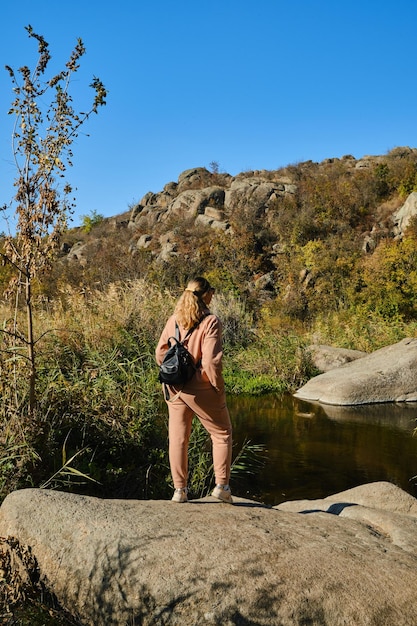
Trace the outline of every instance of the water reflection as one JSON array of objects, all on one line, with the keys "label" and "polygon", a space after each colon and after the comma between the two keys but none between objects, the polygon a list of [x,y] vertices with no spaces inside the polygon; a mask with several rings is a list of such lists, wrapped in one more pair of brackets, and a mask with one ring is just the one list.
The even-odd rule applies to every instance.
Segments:
[{"label": "water reflection", "polygon": [[305,402],[289,395],[279,396],[274,394],[262,397],[228,397],[228,404],[234,426],[234,436],[237,446],[241,446],[245,439],[266,445],[266,463],[258,476],[247,481],[233,481],[235,494],[258,499],[268,504],[277,504],[285,500],[321,498],[367,482],[387,480],[397,485],[417,497],[416,481],[409,480],[417,474],[417,437],[412,436],[417,423],[417,404],[386,404],[355,407],[336,407]]}]

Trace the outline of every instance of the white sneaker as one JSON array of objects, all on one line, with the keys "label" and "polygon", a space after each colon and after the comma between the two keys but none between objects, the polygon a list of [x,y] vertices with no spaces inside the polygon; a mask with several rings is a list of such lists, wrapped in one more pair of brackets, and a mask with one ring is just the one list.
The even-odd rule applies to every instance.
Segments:
[{"label": "white sneaker", "polygon": [[216,485],[216,486],[212,493],[212,496],[224,502],[232,504],[233,502],[231,491],[229,485]]},{"label": "white sneaker", "polygon": [[175,489],[172,499],[172,501],[179,503],[189,502],[188,501],[187,492],[187,488],[178,488],[180,489]]}]

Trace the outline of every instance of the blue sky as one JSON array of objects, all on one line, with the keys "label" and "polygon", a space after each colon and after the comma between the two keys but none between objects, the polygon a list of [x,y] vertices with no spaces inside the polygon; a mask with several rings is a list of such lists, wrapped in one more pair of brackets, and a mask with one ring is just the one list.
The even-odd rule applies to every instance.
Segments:
[{"label": "blue sky", "polygon": [[159,192],[167,182],[176,181],[183,170],[217,162],[222,170],[234,175],[247,169],[272,169],[310,159],[314,161],[351,154],[357,158],[367,154],[384,154],[396,146],[417,146],[417,48],[415,42],[417,3],[413,0],[353,0],[345,2],[334,0],[220,0],[193,2],[186,0],[124,0],[114,1],[76,0],[66,3],[47,0],[21,0],[17,3],[3,2],[0,11],[0,205],[12,199],[14,170],[11,148],[12,117],[6,115],[13,97],[9,75],[3,68],[6,63],[16,69],[25,64],[32,67],[37,57],[36,43],[28,38],[24,27],[29,24],[49,42],[55,69],[62,69],[78,37],[82,38],[87,50],[73,86],[74,104],[82,107],[92,76],[99,76],[109,91],[108,104],[83,128],[89,136],[81,135],[74,146],[74,166],[66,172],[68,181],[76,188],[77,208],[71,225],[80,225],[81,217],[95,211],[107,217],[122,213],[149,191]]}]

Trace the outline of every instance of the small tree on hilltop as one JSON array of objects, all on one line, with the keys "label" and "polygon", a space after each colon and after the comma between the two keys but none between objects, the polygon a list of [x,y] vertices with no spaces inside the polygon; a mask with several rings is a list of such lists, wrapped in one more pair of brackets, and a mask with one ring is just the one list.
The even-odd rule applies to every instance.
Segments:
[{"label": "small tree on hilltop", "polygon": [[[64,181],[66,168],[72,165],[72,144],[80,128],[93,113],[97,113],[100,106],[105,105],[107,92],[102,82],[94,76],[90,86],[94,92],[94,97],[88,111],[76,113],[69,90],[72,76],[79,68],[79,60],[86,53],[82,40],[78,39],[64,70],[48,79],[45,76],[51,56],[44,37],[35,33],[30,25],[26,29],[30,38],[37,40],[39,56],[34,70],[24,65],[16,73],[11,67],[6,66],[12,82],[15,95],[9,114],[16,116],[12,137],[13,152],[17,175],[15,181],[16,193],[14,197],[16,222],[16,235],[5,237],[1,254],[3,260],[13,268],[13,276],[6,291],[7,296],[13,295],[16,303],[23,297],[26,314],[26,331],[22,331],[15,320],[3,331],[11,343],[10,349],[15,356],[24,356],[29,366],[29,414],[33,415],[35,409],[36,345],[39,338],[34,337],[33,312],[33,282],[50,269],[67,225],[67,219],[74,207],[71,186]],[[52,97],[48,104],[48,95]]]}]

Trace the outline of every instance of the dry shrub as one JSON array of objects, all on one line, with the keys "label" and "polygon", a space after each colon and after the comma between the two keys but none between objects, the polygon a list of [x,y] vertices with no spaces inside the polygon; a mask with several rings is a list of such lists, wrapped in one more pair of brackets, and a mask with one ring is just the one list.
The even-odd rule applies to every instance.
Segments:
[{"label": "dry shrub", "polygon": [[162,292],[154,286],[150,285],[144,280],[139,279],[126,283],[112,283],[104,291],[80,290],[67,286],[60,300],[56,302],[48,321],[50,328],[68,331],[68,340],[71,334],[75,343],[82,336],[89,345],[97,348],[103,344],[111,343],[114,339],[117,329],[134,327],[141,330],[145,336],[156,338],[167,317],[172,311],[174,304],[174,296],[167,291]]},{"label": "dry shrub", "polygon": [[248,345],[254,338],[253,328],[254,322],[252,314],[249,312],[242,300],[231,293],[215,294],[211,307],[212,312],[218,315],[222,322],[223,330],[223,341],[226,348],[242,348]]},{"label": "dry shrub", "polygon": [[39,582],[39,573],[36,561],[29,548],[22,546],[17,539],[11,537],[6,538],[0,538],[0,583],[0,607],[1,617],[6,617],[12,607],[34,595]]},{"label": "dry shrub", "polygon": [[354,349],[370,352],[391,344],[396,343],[406,337],[413,337],[417,335],[416,321],[405,322],[399,315],[386,318],[381,313],[366,306],[357,306],[341,311],[328,313],[317,317],[310,329],[311,342],[336,346],[341,348]]}]

